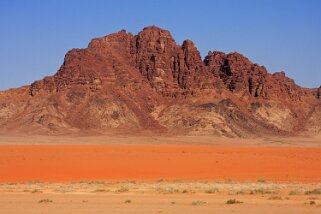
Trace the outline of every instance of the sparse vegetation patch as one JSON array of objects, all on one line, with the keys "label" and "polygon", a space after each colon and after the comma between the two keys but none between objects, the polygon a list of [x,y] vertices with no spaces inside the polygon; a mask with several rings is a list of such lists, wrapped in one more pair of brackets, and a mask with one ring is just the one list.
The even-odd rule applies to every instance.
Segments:
[{"label": "sparse vegetation patch", "polygon": [[116,191],[116,192],[123,193],[123,192],[127,192],[130,190],[127,188],[123,187],[117,190]]},{"label": "sparse vegetation patch", "polygon": [[257,182],[260,183],[265,183],[267,180],[263,178],[259,178],[258,180],[257,178]]},{"label": "sparse vegetation patch", "polygon": [[218,188],[211,188],[207,190],[206,189],[205,193],[211,194],[219,192]]},{"label": "sparse vegetation patch", "polygon": [[244,203],[235,199],[230,199],[226,201],[226,204],[230,204],[228,205],[233,204]]},{"label": "sparse vegetation patch", "polygon": [[37,202],[39,203],[50,203],[54,202],[50,199],[42,199]]},{"label": "sparse vegetation patch", "polygon": [[198,200],[197,201],[193,201],[192,204],[193,206],[197,206],[206,204],[206,202]]},{"label": "sparse vegetation patch", "polygon": [[305,191],[306,196],[307,195],[317,195],[321,194],[321,188],[318,188],[316,189]]},{"label": "sparse vegetation patch", "polygon": [[282,197],[280,196],[272,196],[267,199],[269,200],[282,200]]}]

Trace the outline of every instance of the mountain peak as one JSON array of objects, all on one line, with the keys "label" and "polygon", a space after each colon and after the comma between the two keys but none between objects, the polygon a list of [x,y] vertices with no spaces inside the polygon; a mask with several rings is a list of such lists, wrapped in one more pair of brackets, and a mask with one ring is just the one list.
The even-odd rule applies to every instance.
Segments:
[{"label": "mountain peak", "polygon": [[306,130],[321,130],[317,122],[320,114],[315,107],[320,101],[320,90],[302,88],[283,73],[270,74],[264,67],[253,63],[246,57],[236,52],[226,54],[219,51],[210,51],[203,61],[197,48],[191,40],[185,40],[181,46],[176,44],[169,31],[153,26],[145,28],[135,36],[123,30],[100,38],[93,39],[86,49],[73,49],[67,53],[63,64],[55,75],[36,81],[30,86],[23,88],[0,93],[0,131],[16,127],[23,131],[42,133],[61,133],[83,131],[107,132],[112,131],[120,132],[149,130],[159,133],[174,131],[183,134],[209,134],[229,136],[242,136],[286,134],[296,133],[299,127]]}]

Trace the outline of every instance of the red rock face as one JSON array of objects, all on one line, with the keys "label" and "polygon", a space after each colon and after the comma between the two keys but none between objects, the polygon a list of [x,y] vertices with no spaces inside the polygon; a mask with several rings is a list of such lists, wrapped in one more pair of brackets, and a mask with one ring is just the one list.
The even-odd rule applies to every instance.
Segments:
[{"label": "red rock face", "polygon": [[226,88],[230,91],[237,94],[239,93],[243,96],[263,97],[267,96],[263,92],[267,74],[267,72],[265,68],[251,62],[245,57],[239,53],[235,53],[225,54],[221,52],[210,52],[208,56],[205,58],[205,62],[214,76],[220,78],[223,82]]},{"label": "red rock face", "polygon": [[[101,38],[93,39],[86,49],[73,49],[67,53],[63,64],[55,75],[33,83],[29,88],[29,94],[16,93],[18,101],[23,95],[23,104],[29,107],[14,111],[15,101],[0,99],[0,129],[25,130],[36,132],[40,128],[44,133],[51,132],[58,133],[68,131],[93,130],[97,132],[151,130],[155,132],[174,132],[175,124],[180,124],[180,133],[195,133],[216,134],[230,136],[246,136],[253,135],[253,128],[264,134],[290,134],[301,127],[311,114],[305,113],[313,110],[315,105],[320,105],[320,89],[303,89],[297,85],[282,72],[271,74],[264,67],[254,63],[239,53],[231,53],[227,54],[216,51],[209,52],[203,61],[199,52],[192,41],[186,39],[181,46],[176,44],[169,31],[152,26],[145,28],[135,36],[124,30]],[[7,97],[9,92],[1,92],[0,98]],[[10,112],[11,117],[4,117],[5,113]],[[25,113],[29,118],[21,118]]]}]

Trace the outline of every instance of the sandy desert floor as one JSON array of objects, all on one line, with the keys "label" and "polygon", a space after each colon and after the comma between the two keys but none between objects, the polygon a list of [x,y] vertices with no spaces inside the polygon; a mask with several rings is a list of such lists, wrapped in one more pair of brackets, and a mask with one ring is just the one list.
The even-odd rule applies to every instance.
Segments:
[{"label": "sandy desert floor", "polygon": [[[0,213],[142,213],[268,213],[321,213],[321,138],[250,139],[229,139],[206,137],[110,137],[106,136],[86,137],[0,136]],[[233,199],[242,203],[226,204],[229,199]]]},{"label": "sandy desert floor", "polygon": [[167,181],[162,180],[153,182],[137,182],[133,181],[123,182],[89,181],[85,181],[70,183],[45,183],[33,181],[22,183],[2,183],[0,186],[0,201],[1,213],[15,214],[22,213],[66,213],[70,214],[95,213],[214,213],[283,213],[320,213],[321,209],[321,202],[320,197],[321,189],[321,183],[307,184],[278,184],[266,182],[246,183],[221,182],[205,181],[201,182],[197,181]]}]

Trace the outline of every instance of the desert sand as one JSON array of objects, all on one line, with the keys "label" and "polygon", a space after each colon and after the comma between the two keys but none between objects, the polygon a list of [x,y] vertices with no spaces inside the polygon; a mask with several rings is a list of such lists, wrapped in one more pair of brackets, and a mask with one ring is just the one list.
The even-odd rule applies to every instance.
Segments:
[{"label": "desert sand", "polygon": [[[252,183],[215,182],[211,181],[202,182],[196,181],[192,182],[178,181],[160,181],[154,182],[137,182],[133,181],[125,182],[87,181],[68,183],[45,183],[33,181],[22,183],[3,183],[0,186],[0,205],[2,213],[10,213],[14,214],[23,213],[97,213],[236,213],[305,213],[320,213],[321,208],[319,194],[316,190],[320,191],[321,184],[275,184],[266,182]],[[238,202],[233,204],[233,199]]]},{"label": "desert sand", "polygon": [[53,181],[74,181],[86,179],[123,179],[153,180],[160,179],[181,179],[202,180],[206,179],[223,180],[232,179],[238,181],[254,181],[259,178],[265,178],[271,181],[281,182],[285,181],[298,182],[317,182],[321,177],[321,148],[278,148],[230,147],[199,145],[185,145],[181,144],[173,145],[164,144],[156,145],[130,144],[132,145],[9,145],[0,147],[0,181],[26,181],[30,180]]},{"label": "desert sand", "polygon": [[[0,136],[0,207],[2,212],[7,213],[132,213],[235,213],[319,213],[321,209],[320,205],[321,183],[321,155],[320,138],[231,139],[207,137],[158,137],[94,136],[90,137],[28,136]],[[226,204],[230,198],[243,203]]]}]

